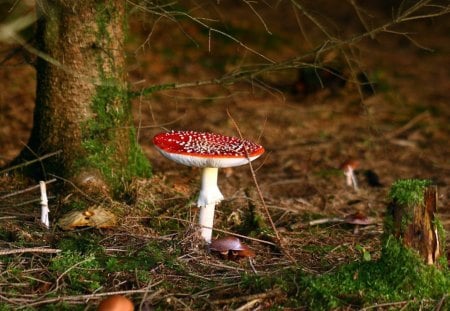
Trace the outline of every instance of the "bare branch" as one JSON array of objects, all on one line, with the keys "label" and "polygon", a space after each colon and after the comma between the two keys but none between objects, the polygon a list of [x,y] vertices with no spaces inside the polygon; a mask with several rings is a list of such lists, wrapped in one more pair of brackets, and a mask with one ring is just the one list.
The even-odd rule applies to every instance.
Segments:
[{"label": "bare branch", "polygon": [[[0,200],[1,200],[27,192],[37,189],[41,186],[38,184],[39,185],[35,185],[22,190],[16,191],[8,194],[1,197],[0,196]],[[50,184],[57,181],[55,180],[57,179],[50,179],[52,180],[45,181],[45,185]]]},{"label": "bare branch", "polygon": [[261,16],[256,10],[251,3],[251,2],[247,0],[243,0],[243,2],[249,6],[249,7],[261,22],[266,30],[266,31],[268,34],[272,34],[264,20]]},{"label": "bare branch", "polygon": [[[250,81],[264,73],[279,71],[290,69],[311,67],[316,68],[322,68],[319,64],[320,55],[322,55],[333,50],[342,50],[347,47],[351,47],[367,38],[372,38],[381,33],[393,33],[405,36],[409,39],[411,39],[407,34],[400,32],[396,32],[393,28],[408,21],[418,19],[435,17],[444,15],[450,13],[450,6],[445,7],[437,6],[430,6],[428,1],[420,1],[404,11],[400,10],[401,14],[399,14],[391,21],[365,32],[355,35],[344,40],[339,40],[335,38],[320,24],[318,20],[308,14],[300,4],[294,0],[291,0],[292,4],[306,15],[326,34],[329,39],[313,49],[308,53],[282,61],[259,64],[248,66],[236,71],[228,73],[220,77],[207,80],[181,83],[170,83],[150,86],[139,91],[132,91],[128,94],[132,97],[148,95],[159,91],[192,87],[223,84],[231,84],[242,81]],[[426,14],[417,13],[425,7],[437,7],[442,10]],[[217,31],[197,19],[192,17],[185,13],[180,12],[177,14],[182,14],[201,24],[211,31]],[[218,31],[223,35],[233,38],[233,41],[241,42],[233,37]],[[411,40],[413,43],[422,48],[418,43]],[[315,59],[314,63],[308,62],[308,60]]]},{"label": "bare branch", "polygon": [[60,154],[62,151],[63,150],[60,150],[44,155],[33,160],[32,160],[12,166],[1,171],[0,170],[0,174],[3,174],[13,170],[27,166],[37,162],[39,162],[47,158]]},{"label": "bare branch", "polygon": [[155,7],[153,10],[146,7],[140,5],[130,0],[128,2],[145,11],[156,15],[165,17],[172,21],[176,21],[176,17],[182,17],[187,18],[205,28],[210,33],[215,33],[219,34],[224,37],[229,39],[238,44],[245,49],[254,54],[271,63],[275,63],[275,61],[266,56],[245,44],[237,38],[225,32],[211,26],[204,22],[207,19],[195,17],[187,13],[180,11],[171,11],[167,10],[162,6]]}]

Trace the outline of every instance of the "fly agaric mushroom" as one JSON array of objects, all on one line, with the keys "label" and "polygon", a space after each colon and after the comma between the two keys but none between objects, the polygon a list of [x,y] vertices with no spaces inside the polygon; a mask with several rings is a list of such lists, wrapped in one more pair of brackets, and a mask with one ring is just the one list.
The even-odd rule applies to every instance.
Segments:
[{"label": "fly agaric mushroom", "polygon": [[359,165],[359,161],[352,159],[350,159],[341,164],[340,168],[344,173],[346,177],[346,184],[349,186],[353,186],[353,187],[356,191],[358,190],[358,186],[355,174],[354,175],[354,171]]},{"label": "fly agaric mushroom", "polygon": [[218,172],[218,168],[232,167],[244,165],[254,160],[264,153],[264,148],[258,144],[245,140],[213,133],[189,131],[172,131],[157,134],[153,139],[153,143],[161,154],[167,158],[176,162],[184,165],[203,168],[201,182],[201,188],[196,206],[200,207],[199,219],[199,223],[201,227],[201,235],[207,243],[211,242],[215,205],[223,200],[223,196],[219,189],[217,184]]}]

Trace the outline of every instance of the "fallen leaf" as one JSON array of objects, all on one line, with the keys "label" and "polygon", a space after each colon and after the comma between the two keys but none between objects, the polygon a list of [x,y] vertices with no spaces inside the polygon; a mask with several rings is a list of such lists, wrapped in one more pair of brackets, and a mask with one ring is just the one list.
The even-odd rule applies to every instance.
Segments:
[{"label": "fallen leaf", "polygon": [[73,230],[79,227],[109,228],[116,226],[117,222],[116,216],[111,212],[100,206],[94,206],[96,207],[91,207],[86,210],[82,210],[72,211],[62,216],[58,222],[59,227],[64,230]]}]

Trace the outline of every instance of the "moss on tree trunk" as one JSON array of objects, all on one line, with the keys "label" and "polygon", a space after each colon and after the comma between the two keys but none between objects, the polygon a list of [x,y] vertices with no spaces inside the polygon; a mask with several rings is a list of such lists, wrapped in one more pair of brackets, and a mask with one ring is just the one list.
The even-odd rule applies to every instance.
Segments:
[{"label": "moss on tree trunk", "polygon": [[443,253],[443,245],[444,235],[438,219],[434,216],[437,211],[437,191],[436,186],[432,186],[428,180],[400,180],[393,184],[390,193],[391,202],[390,209],[390,213],[386,218],[385,234],[394,236],[406,247],[417,252],[424,262],[428,264],[435,264]]},{"label": "moss on tree trunk", "polygon": [[[39,17],[36,38],[39,50],[47,56],[37,60],[37,88],[33,130],[29,142],[29,146],[33,153],[41,155],[58,150],[62,150],[61,156],[49,158],[43,165],[46,173],[50,172],[76,182],[80,185],[89,177],[92,185],[92,178],[97,179],[97,184],[107,187],[117,193],[134,176],[145,176],[150,174],[150,166],[136,141],[126,79],[124,45],[124,30],[126,23],[126,1],[115,0],[107,1],[84,0],[80,1],[51,0],[38,2],[38,11]],[[26,149],[21,155],[22,159],[36,157]]]}]

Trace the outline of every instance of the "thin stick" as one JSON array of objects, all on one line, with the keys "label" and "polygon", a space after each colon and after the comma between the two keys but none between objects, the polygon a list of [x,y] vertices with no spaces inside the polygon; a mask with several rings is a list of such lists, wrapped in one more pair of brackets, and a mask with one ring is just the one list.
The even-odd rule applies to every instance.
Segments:
[{"label": "thin stick", "polygon": [[[12,193],[10,193],[1,197],[0,196],[0,200],[7,198],[27,192],[37,189],[41,187],[40,184],[39,185],[35,185],[22,190],[17,191]],[[57,181],[57,179],[53,178],[53,179],[46,181],[45,182],[46,185]]]},{"label": "thin stick", "polygon": [[414,300],[410,300],[406,301],[402,301],[394,302],[383,303],[377,304],[360,309],[360,311],[363,311],[375,309],[380,309],[384,307],[391,307],[404,305],[409,304],[409,303]]},{"label": "thin stick", "polygon": [[55,254],[61,252],[61,250],[57,249],[48,248],[42,247],[31,247],[33,248],[29,248],[9,249],[0,249],[0,256],[25,253],[44,253]]},{"label": "thin stick", "polygon": [[[246,149],[244,148],[250,169],[253,180],[260,200],[265,212],[273,231],[274,231],[275,236],[280,248],[291,261],[295,263],[297,261],[290,254],[284,246],[278,231],[273,221],[267,206],[263,195],[258,183],[255,172],[253,168]],[[233,123],[238,133],[240,138],[243,139],[242,134],[238,125],[234,119],[227,108],[227,113],[230,119]]]},{"label": "thin stick", "polygon": [[[277,246],[276,244],[269,241],[259,239],[250,237],[248,236],[242,235],[229,231],[216,228],[214,228],[214,231],[216,231],[234,236],[244,239],[245,239],[257,242],[264,244],[275,246]],[[190,221],[175,217],[167,216],[159,216],[156,218],[163,219],[167,219],[176,220],[180,222],[185,223],[192,225],[198,225],[195,223]]]},{"label": "thin stick", "polygon": [[257,299],[263,299],[272,297],[280,295],[280,289],[277,289],[263,293],[256,294],[244,296],[234,297],[226,299],[221,299],[215,300],[210,303],[214,304],[219,304],[228,305],[239,302],[246,301],[251,301]]},{"label": "thin stick", "polygon": [[60,150],[44,155],[33,160],[32,160],[22,163],[12,166],[1,171],[0,170],[0,174],[3,174],[10,171],[23,167],[30,165],[36,162],[38,162],[50,157],[57,155],[63,151],[61,150]]},{"label": "thin stick", "polygon": [[14,219],[18,217],[14,216],[2,216],[1,218],[0,216],[0,220],[10,219]]},{"label": "thin stick", "polygon": [[399,128],[385,135],[385,138],[390,139],[392,139],[407,131],[411,128],[415,126],[417,124],[422,121],[430,118],[430,112],[426,111],[422,113],[417,115],[405,124]]},{"label": "thin stick", "polygon": [[[67,296],[51,298],[43,300],[31,302],[25,305],[24,299],[21,299],[17,302],[21,304],[20,308],[32,307],[34,306],[52,303],[60,302],[83,301],[93,299],[97,299],[103,297],[117,295],[124,295],[137,294],[144,293],[148,291],[148,287],[134,290],[127,290],[111,292],[100,293],[83,295]],[[153,284],[153,287],[158,285],[164,281],[160,280]],[[12,302],[16,299],[8,299]]]},{"label": "thin stick", "polygon": [[448,294],[447,294],[443,295],[443,296],[438,303],[435,308],[435,311],[441,311],[444,304],[448,296]]},{"label": "thin stick", "polygon": [[321,224],[332,223],[344,222],[344,219],[340,218],[324,218],[315,220],[309,222],[309,225],[312,226]]},{"label": "thin stick", "polygon": [[[314,48],[308,53],[279,62],[275,62],[265,57],[259,53],[251,49],[235,38],[227,34],[212,28],[199,20],[185,13],[177,12],[151,12],[160,15],[174,13],[179,14],[183,14],[203,26],[210,31],[219,33],[229,38],[243,46],[248,50],[266,59],[268,63],[251,67],[244,70],[228,73],[218,78],[201,81],[182,83],[170,83],[159,85],[154,85],[137,92],[130,92],[129,95],[133,97],[148,95],[160,91],[198,86],[222,84],[232,84],[241,81],[251,80],[264,73],[296,68],[307,67],[315,67],[322,68],[312,64],[306,63],[302,61],[319,55],[337,49],[337,50],[354,45],[369,37],[372,38],[381,33],[392,32],[391,28],[404,23],[409,20],[421,18],[430,18],[447,14],[450,12],[450,8],[443,6],[436,12],[424,15],[416,12],[427,4],[420,1],[397,16],[391,21],[376,27],[369,31],[366,31],[343,40],[333,37],[319,22],[319,21],[305,10],[302,5],[295,0],[291,0],[292,6],[296,8],[301,12],[319,28],[328,38],[326,42]],[[404,36],[410,40],[410,38],[404,33],[397,33]],[[415,12],[420,15],[414,15]]]}]

